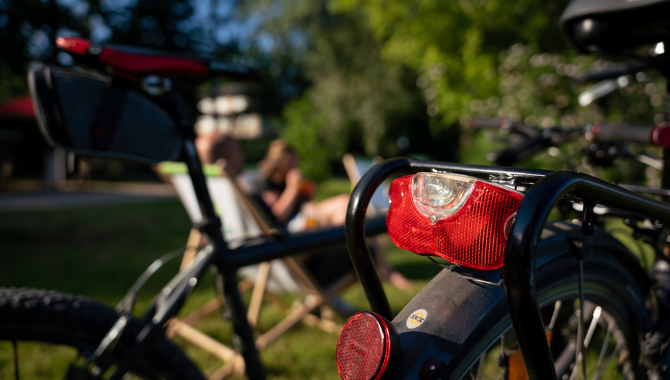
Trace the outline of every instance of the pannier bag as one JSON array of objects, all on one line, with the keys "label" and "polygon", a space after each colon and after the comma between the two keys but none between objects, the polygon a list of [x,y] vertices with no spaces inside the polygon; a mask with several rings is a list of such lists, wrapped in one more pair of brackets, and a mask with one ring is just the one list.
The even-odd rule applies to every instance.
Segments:
[{"label": "pannier bag", "polygon": [[80,155],[129,160],[148,164],[177,159],[181,152],[182,142],[175,123],[164,110],[140,93],[133,90],[125,83],[113,83],[112,79],[53,67],[43,67],[29,71],[28,79],[32,98],[37,110],[39,128],[50,144]]}]

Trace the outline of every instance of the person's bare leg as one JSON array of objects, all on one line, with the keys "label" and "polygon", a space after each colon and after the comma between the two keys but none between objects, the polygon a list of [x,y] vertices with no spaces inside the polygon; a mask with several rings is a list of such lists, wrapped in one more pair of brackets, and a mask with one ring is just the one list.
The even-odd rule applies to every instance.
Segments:
[{"label": "person's bare leg", "polygon": [[[347,209],[349,201],[349,195],[341,194],[317,203],[311,202],[303,206],[304,211],[317,214],[320,227],[343,225],[345,222]],[[368,241],[374,257],[381,278],[388,281],[396,288],[403,291],[410,289],[413,283],[399,272],[395,270],[385,258],[381,247],[376,238],[370,238]]]},{"label": "person's bare leg", "polygon": [[345,194],[340,194],[314,204],[314,206],[319,216],[319,226],[332,226],[343,225],[345,222],[347,209],[349,201],[349,195]]}]

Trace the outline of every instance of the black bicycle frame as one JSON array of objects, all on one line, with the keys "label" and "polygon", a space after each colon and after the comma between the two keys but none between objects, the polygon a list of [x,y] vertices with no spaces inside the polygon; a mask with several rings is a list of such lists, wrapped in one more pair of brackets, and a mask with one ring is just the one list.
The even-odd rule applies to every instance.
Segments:
[{"label": "black bicycle frame", "polygon": [[569,196],[591,204],[596,203],[633,214],[652,218],[670,223],[670,206],[637,194],[612,184],[584,174],[568,171],[553,172],[544,170],[529,170],[510,168],[502,168],[420,161],[411,159],[391,159],[378,164],[365,174],[354,190],[349,204],[345,226],[347,237],[347,245],[353,263],[373,311],[392,321],[393,315],[379,278],[376,273],[373,261],[365,240],[365,212],[374,191],[387,177],[413,174],[419,172],[448,172],[476,177],[488,180],[503,181],[520,190],[528,190],[520,207],[508,242],[503,269],[504,285],[513,325],[529,378],[533,380],[556,379],[553,360],[550,352],[534,286],[535,262],[542,230],[552,209],[562,198]]},{"label": "black bicycle frame", "polygon": [[595,202],[609,207],[666,222],[670,222],[670,206],[582,173],[561,171],[549,174],[538,181],[525,196],[517,213],[517,218],[511,232],[506,251],[503,272],[506,294],[512,320],[529,378],[534,379],[557,379],[543,324],[533,281],[534,277],[535,264],[541,232],[552,208],[567,195],[578,197],[584,201]]},{"label": "black bicycle frame", "polygon": [[552,172],[544,170],[523,170],[511,168],[498,168],[481,166],[435,162],[399,158],[387,160],[375,166],[365,173],[353,191],[350,200],[346,216],[345,229],[347,237],[347,246],[355,270],[362,284],[373,311],[383,316],[389,320],[393,320],[393,315],[375,268],[374,263],[366,242],[365,229],[365,214],[370,200],[377,187],[386,179],[393,176],[399,176],[424,172],[447,172],[477,177],[486,180],[505,181],[520,189],[525,189],[531,186],[535,181]]},{"label": "black bicycle frame", "polygon": [[[257,239],[235,249],[229,249],[222,232],[220,219],[216,214],[207,186],[200,161],[195,147],[193,130],[187,115],[183,99],[176,92],[170,102],[174,107],[171,111],[172,117],[176,120],[184,138],[183,155],[203,217],[202,222],[196,227],[209,238],[212,243],[211,247],[198,253],[189,268],[181,271],[167,284],[151,306],[141,318],[146,324],[128,353],[118,365],[110,380],[120,379],[131,367],[135,359],[149,343],[153,337],[158,336],[169,319],[175,316],[187,298],[210,266],[215,265],[223,278],[223,289],[226,302],[236,334],[239,338],[241,352],[245,361],[247,374],[251,380],[261,380],[266,378],[265,372],[261,364],[252,331],[247,319],[245,306],[238,288],[236,271],[241,267],[275,259],[313,251],[345,242],[345,230],[342,226],[297,234],[281,234]],[[384,217],[369,219],[366,232],[371,235],[376,235],[386,230]]]}]

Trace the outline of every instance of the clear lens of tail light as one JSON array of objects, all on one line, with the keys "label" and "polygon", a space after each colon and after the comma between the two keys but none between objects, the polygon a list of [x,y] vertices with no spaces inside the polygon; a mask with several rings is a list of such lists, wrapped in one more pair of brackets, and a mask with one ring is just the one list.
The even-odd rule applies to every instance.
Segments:
[{"label": "clear lens of tail light", "polygon": [[444,175],[429,173],[423,173],[412,176],[412,188],[414,205],[419,212],[423,215],[430,218],[433,223],[448,217],[455,213],[460,209],[470,196],[474,188],[475,179],[469,177],[453,175],[448,176]]},{"label": "clear lens of tail light", "polygon": [[389,193],[391,204],[386,222],[389,236],[398,247],[420,254],[436,255],[456,264],[471,268],[486,270],[499,269],[503,264],[507,237],[516,212],[523,198],[522,194],[499,185],[459,175],[428,173],[420,173],[413,175],[402,177],[393,181]]},{"label": "clear lens of tail light", "polygon": [[336,355],[336,360],[339,374],[343,380],[376,380],[381,379],[398,350],[399,342],[398,334],[393,325],[381,316],[370,312],[358,312],[351,317],[344,326],[338,340]]}]

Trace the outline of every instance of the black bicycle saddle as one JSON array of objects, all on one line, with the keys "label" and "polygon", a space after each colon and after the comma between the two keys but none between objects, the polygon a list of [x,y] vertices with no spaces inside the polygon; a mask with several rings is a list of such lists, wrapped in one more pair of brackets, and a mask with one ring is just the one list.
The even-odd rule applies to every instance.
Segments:
[{"label": "black bicycle saddle", "polygon": [[561,30],[568,41],[578,50],[582,52],[617,54],[649,43],[666,42],[670,41],[670,0],[575,0],[570,3],[561,16],[560,23]]}]

